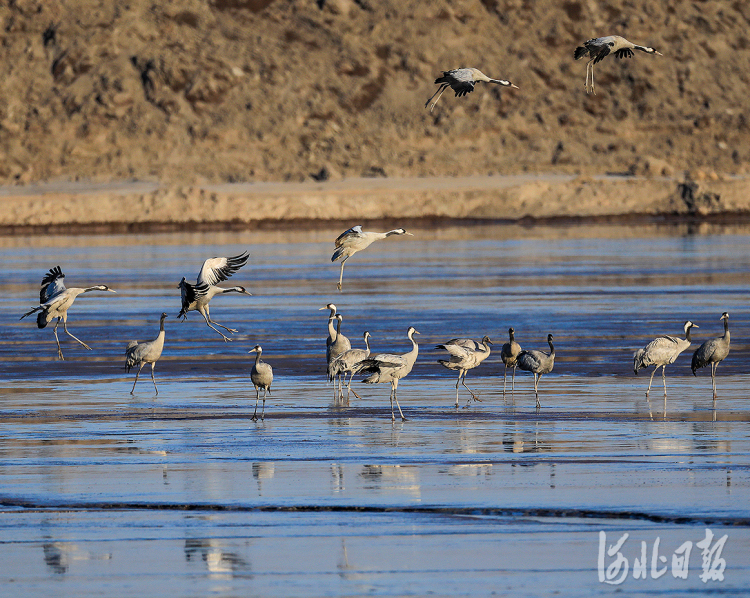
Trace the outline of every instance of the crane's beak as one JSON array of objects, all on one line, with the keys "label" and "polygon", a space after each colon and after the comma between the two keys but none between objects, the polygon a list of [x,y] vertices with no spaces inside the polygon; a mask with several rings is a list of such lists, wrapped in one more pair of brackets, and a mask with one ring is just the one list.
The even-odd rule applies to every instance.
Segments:
[{"label": "crane's beak", "polygon": [[112,289],[108,289],[110,288],[106,289],[110,292],[116,293],[116,291]]},{"label": "crane's beak", "polygon": [[655,55],[662,56],[664,55],[657,51],[653,52],[655,53]]},{"label": "crane's beak", "polygon": [[510,87],[512,88],[519,89],[519,87],[514,84],[511,83]]},{"label": "crane's beak", "polygon": [[406,232],[404,233],[405,235],[414,236],[414,234],[409,232]]}]

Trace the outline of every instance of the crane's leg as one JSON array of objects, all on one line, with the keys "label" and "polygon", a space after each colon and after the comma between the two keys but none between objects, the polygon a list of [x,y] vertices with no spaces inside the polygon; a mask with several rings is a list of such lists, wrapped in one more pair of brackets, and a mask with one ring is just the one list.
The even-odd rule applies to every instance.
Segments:
[{"label": "crane's leg", "polygon": [[535,385],[536,405],[537,410],[541,407],[538,395],[538,382],[541,376],[541,374],[534,374],[535,378],[534,387]]},{"label": "crane's leg", "polygon": [[462,384],[469,392],[471,396],[468,400],[467,403],[467,408],[471,403],[472,397],[474,401],[482,402],[481,401],[481,399],[465,384],[465,380],[466,374],[469,372],[465,371],[464,371],[462,379]]},{"label": "crane's leg", "polygon": [[64,331],[71,337],[79,343],[85,348],[92,351],[91,347],[70,333],[67,329],[66,323],[66,319],[67,318],[63,317],[63,321]]},{"label": "crane's leg", "polygon": [[713,362],[712,365],[711,373],[712,377],[713,397],[714,401],[717,397],[716,385],[715,378],[715,372],[718,366],[718,362]]},{"label": "crane's leg", "polygon": [[[398,380],[395,380],[395,385],[393,389],[393,398],[395,401],[399,411],[402,421],[407,421],[407,417],[406,419],[404,415],[398,402],[397,396],[397,392]],[[392,420],[395,421],[395,419],[393,416],[393,410],[392,412]]]},{"label": "crane's leg", "polygon": [[155,381],[154,372],[155,362],[152,362],[151,365],[151,373],[152,381],[154,385],[156,393],[157,396],[158,394],[158,389]]},{"label": "crane's leg", "polygon": [[666,365],[665,365],[663,366],[662,367],[662,374],[663,380],[664,394],[665,400],[667,396],[666,380],[665,373],[665,371]]},{"label": "crane's leg", "polygon": [[456,384],[456,395],[455,408],[458,409],[459,405],[459,386],[461,379],[461,373],[459,369],[459,375]]},{"label": "crane's leg", "polygon": [[514,387],[515,375],[517,367],[516,365],[513,366],[512,379],[512,395],[514,395]]},{"label": "crane's leg", "polygon": [[356,398],[361,399],[361,398],[356,392],[354,389],[351,389],[351,384],[353,377],[354,373],[353,370],[350,374],[350,377],[348,383],[348,390],[350,390],[354,394]]},{"label": "crane's leg", "polygon": [[61,320],[61,317],[58,317],[58,319],[54,327],[53,331],[56,339],[58,350],[58,355],[61,360],[64,360],[63,354],[61,350],[61,345],[60,347],[59,339],[57,333],[57,329]]},{"label": "crane's leg", "polygon": [[145,362],[143,362],[137,372],[133,387],[132,388],[130,394],[132,395],[134,394],[134,390],[139,377],[140,373],[142,369],[145,364]]},{"label": "crane's leg", "polygon": [[393,384],[391,384],[391,421],[394,422],[396,421],[396,417],[393,412]]},{"label": "crane's leg", "polygon": [[264,421],[264,415],[266,398],[267,388],[264,388],[264,394],[262,406],[262,411],[261,420]]},{"label": "crane's leg", "polygon": [[232,333],[236,333],[239,331],[238,330],[230,328],[218,323],[213,320],[212,319],[210,315],[210,309],[208,305],[206,305],[205,308],[206,314],[210,322]]},{"label": "crane's leg", "polygon": [[198,311],[202,314],[207,325],[221,336],[225,342],[230,342],[232,339],[229,338],[220,331],[213,326],[208,313],[204,310],[199,309]]},{"label": "crane's leg", "polygon": [[656,366],[651,375],[647,391],[646,392],[646,397],[648,400],[649,396],[650,390],[652,383],[654,375],[658,368],[658,366]]},{"label": "crane's leg", "polygon": [[430,112],[432,112],[435,106],[439,100],[443,93],[450,85],[446,83],[443,83],[433,96],[426,102],[425,107],[429,104],[432,99],[437,95],[437,97],[430,107]]},{"label": "crane's leg", "polygon": [[254,413],[252,417],[252,421],[257,421],[257,409],[259,398],[259,388],[260,387],[256,386],[256,401]]},{"label": "crane's leg", "polygon": [[505,398],[506,390],[507,371],[508,367],[506,363],[504,371],[504,377],[503,394],[503,398]]},{"label": "crane's leg", "polygon": [[337,288],[340,292],[342,289],[343,274],[345,262],[347,261],[350,256],[346,256],[342,261],[341,264],[340,273],[340,277],[339,281],[337,285]]},{"label": "crane's leg", "polygon": [[443,82],[438,88],[434,94],[427,100],[425,104],[425,108],[429,105],[430,101],[442,90],[448,85],[444,83]]}]

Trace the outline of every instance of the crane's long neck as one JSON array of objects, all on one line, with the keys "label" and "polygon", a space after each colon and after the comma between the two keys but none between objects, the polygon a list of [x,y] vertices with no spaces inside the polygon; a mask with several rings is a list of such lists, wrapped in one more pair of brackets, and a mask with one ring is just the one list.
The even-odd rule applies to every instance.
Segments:
[{"label": "crane's long neck", "polygon": [[371,351],[369,343],[369,335],[365,335],[364,339],[366,346],[366,352],[368,357]]},{"label": "crane's long neck", "polygon": [[165,331],[164,322],[165,322],[165,318],[163,316],[160,321],[160,334],[163,335]]},{"label": "crane's long neck", "polygon": [[329,319],[328,323],[329,337],[333,343],[336,340],[337,336],[337,331],[333,324],[334,318],[335,313],[332,313]]},{"label": "crane's long neck", "polygon": [[256,358],[255,363],[256,369],[261,362],[261,360],[262,350],[258,350],[256,353]]},{"label": "crane's long neck", "polygon": [[382,238],[390,237],[389,236],[401,234],[401,230],[399,229],[395,229],[382,234]]},{"label": "crane's long neck", "polygon": [[728,318],[724,318],[724,333],[723,337],[725,340],[729,340],[730,336],[728,322]]},{"label": "crane's long neck", "polygon": [[554,357],[555,353],[555,349],[553,344],[551,340],[548,339],[548,343],[550,348],[550,357]]},{"label": "crane's long neck", "polygon": [[692,326],[688,326],[686,332],[686,340],[690,343],[692,342],[691,338],[691,334]]},{"label": "crane's long neck", "polygon": [[510,331],[509,334],[509,339],[511,343],[515,341],[514,335],[514,331]]},{"label": "crane's long neck", "polygon": [[414,338],[413,337],[413,333],[409,334],[409,338],[412,342],[413,346],[411,353],[416,357],[418,354],[418,345]]}]

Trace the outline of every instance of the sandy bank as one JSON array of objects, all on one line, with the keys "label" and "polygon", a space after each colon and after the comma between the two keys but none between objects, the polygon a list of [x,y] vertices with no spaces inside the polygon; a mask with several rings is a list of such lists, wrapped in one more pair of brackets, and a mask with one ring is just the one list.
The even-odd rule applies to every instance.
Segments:
[{"label": "sandy bank", "polygon": [[0,189],[0,228],[7,232],[41,229],[116,227],[147,228],[151,226],[177,227],[181,225],[233,223],[257,226],[271,222],[310,221],[352,221],[414,219],[444,219],[507,220],[571,218],[614,218],[638,215],[686,215],[701,216],[743,213],[750,214],[750,177],[741,177],[695,182],[666,177],[652,178],[610,176],[594,177],[576,177],[569,175],[518,175],[510,176],[354,179],[332,182],[234,184],[179,187],[140,182],[122,182],[107,184],[64,183]]}]

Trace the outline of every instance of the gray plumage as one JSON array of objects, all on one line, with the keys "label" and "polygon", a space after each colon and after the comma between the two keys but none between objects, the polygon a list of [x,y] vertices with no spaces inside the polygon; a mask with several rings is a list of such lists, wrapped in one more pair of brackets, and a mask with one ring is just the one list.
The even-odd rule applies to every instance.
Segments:
[{"label": "gray plumage", "polygon": [[257,409],[259,397],[259,392],[261,388],[264,390],[261,420],[264,420],[264,412],[265,408],[266,394],[271,394],[271,385],[273,381],[273,371],[271,366],[261,360],[262,350],[261,345],[257,345],[248,353],[256,352],[256,359],[251,372],[251,380],[256,390],[256,400],[255,409],[252,420],[257,422]]},{"label": "gray plumage", "polygon": [[542,375],[549,373],[554,369],[555,349],[552,342],[553,338],[553,334],[548,334],[547,341],[551,350],[549,354],[539,350],[524,350],[519,353],[516,361],[517,367],[525,371],[533,372],[534,376],[534,386],[536,398],[536,407],[540,407],[538,392],[538,382]]},{"label": "gray plumage", "polygon": [[336,248],[330,260],[334,262],[342,258],[340,273],[340,278],[336,288],[342,290],[343,273],[345,262],[355,253],[365,249],[375,241],[384,239],[393,235],[413,235],[402,228],[396,229],[386,232],[363,232],[361,225],[357,225],[343,232],[335,241]]},{"label": "gray plumage", "polygon": [[471,403],[472,398],[477,401],[481,401],[475,394],[465,383],[465,377],[469,370],[474,368],[481,364],[490,354],[492,342],[489,337],[485,335],[480,343],[478,343],[471,339],[452,339],[445,343],[436,346],[435,348],[445,350],[449,352],[451,356],[449,360],[438,360],[438,363],[451,370],[458,370],[459,374],[456,384],[456,398],[455,407],[458,408],[459,402],[459,384],[462,384],[469,392],[471,396],[468,400],[467,405]]},{"label": "gray plumage", "polygon": [[473,91],[476,83],[481,82],[493,83],[517,89],[517,86],[508,81],[489,78],[476,68],[460,68],[442,72],[443,76],[437,78],[434,83],[440,85],[437,91],[429,98],[425,104],[425,109],[429,104],[437,94],[437,98],[432,104],[430,109],[431,113],[445,90],[449,87],[454,91],[456,97],[461,97]]},{"label": "gray plumage", "polygon": [[414,327],[409,327],[407,334],[408,339],[412,342],[412,350],[402,355],[381,353],[364,360],[353,366],[354,373],[367,373],[372,374],[362,382],[371,384],[380,383],[391,383],[390,404],[391,402],[392,421],[396,421],[393,407],[394,399],[399,410],[402,421],[406,421],[397,399],[397,389],[399,380],[410,373],[418,356],[418,346],[413,337],[414,334],[419,334]]},{"label": "gray plumage", "polygon": [[724,323],[724,332],[723,336],[710,339],[704,342],[694,353],[692,357],[691,368],[693,375],[697,377],[696,370],[710,364],[713,390],[713,398],[716,399],[717,395],[716,389],[715,374],[718,364],[728,356],[730,349],[730,335],[728,323],[729,316],[728,312],[724,312],[720,318]]},{"label": "gray plumage", "polygon": [[177,317],[186,320],[188,311],[198,311],[204,318],[207,325],[221,336],[225,342],[232,340],[216,328],[214,324],[232,333],[237,333],[236,329],[229,328],[214,321],[210,315],[209,304],[213,297],[220,294],[235,292],[247,295],[252,295],[244,287],[240,286],[225,288],[217,286],[219,282],[226,280],[246,264],[249,254],[245,252],[239,255],[230,257],[216,257],[207,259],[202,266],[194,285],[187,282],[184,276],[177,286],[181,291],[181,310]]},{"label": "gray plumage", "polygon": [[632,50],[635,49],[651,54],[662,56],[662,54],[652,48],[638,45],[632,43],[620,36],[606,36],[587,40],[583,45],[576,48],[574,52],[574,58],[577,60],[588,55],[589,59],[587,66],[585,88],[586,92],[595,94],[594,81],[593,66],[611,54],[620,59],[632,57],[634,54]]},{"label": "gray plumage", "polygon": [[336,320],[337,310],[336,305],[330,303],[318,311],[328,309],[330,312],[328,323],[328,336],[326,340],[326,355],[328,364],[339,355],[345,351],[351,348],[351,343],[347,337],[340,333],[340,320],[335,325],[333,320]]},{"label": "gray plumage", "polygon": [[682,339],[668,335],[658,337],[649,343],[643,348],[636,351],[633,356],[634,362],[634,372],[637,376],[639,370],[647,367],[651,365],[655,366],[650,379],[648,388],[646,392],[646,397],[648,398],[654,375],[658,368],[662,366],[662,371],[665,400],[667,395],[665,372],[666,365],[673,363],[682,352],[690,346],[691,342],[691,327],[699,328],[689,320],[684,325],[684,331],[686,338]]},{"label": "gray plumage", "polygon": [[56,266],[50,270],[43,278],[40,289],[40,305],[32,309],[21,316],[21,320],[34,313],[39,312],[37,316],[37,325],[39,329],[45,328],[53,319],[58,318],[53,330],[56,339],[59,359],[64,360],[57,332],[60,321],[62,320],[65,333],[87,349],[91,351],[91,347],[70,333],[67,328],[67,312],[77,297],[81,294],[93,291],[100,291],[117,292],[104,285],[98,285],[86,288],[66,288],[64,281],[65,276],[60,267]]},{"label": "gray plumage", "polygon": [[351,383],[354,373],[353,366],[369,357],[371,351],[369,344],[370,333],[366,331],[363,336],[366,347],[366,349],[352,348],[340,354],[329,363],[328,370],[328,377],[329,381],[334,381],[336,377],[344,377],[347,373],[350,374],[347,384],[347,400],[349,396],[349,392],[353,392],[358,399],[362,398],[355,391],[351,389]]},{"label": "gray plumage", "polygon": [[129,342],[126,348],[126,359],[125,370],[129,373],[132,368],[138,367],[136,377],[130,394],[134,394],[134,390],[143,366],[150,362],[151,366],[151,375],[157,396],[158,390],[154,376],[154,367],[161,355],[163,350],[165,335],[164,321],[168,317],[166,313],[162,313],[160,319],[160,330],[155,340],[143,342],[133,341]]},{"label": "gray plumage", "polygon": [[521,346],[515,341],[514,330],[511,326],[509,329],[509,342],[502,345],[501,352],[501,359],[504,364],[504,374],[503,397],[505,397],[506,387],[507,371],[508,367],[512,368],[512,393],[514,393],[514,383],[517,364],[517,358],[522,350]]}]

